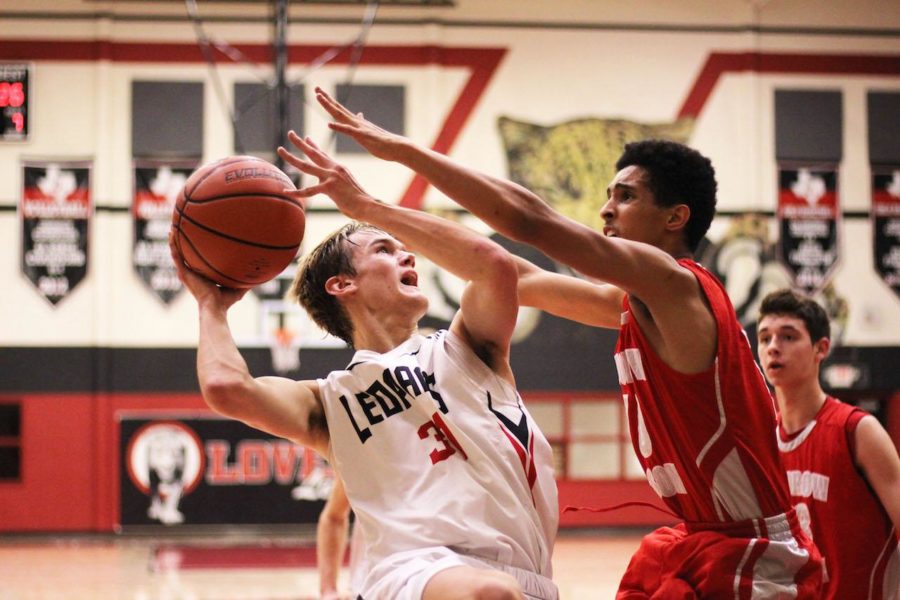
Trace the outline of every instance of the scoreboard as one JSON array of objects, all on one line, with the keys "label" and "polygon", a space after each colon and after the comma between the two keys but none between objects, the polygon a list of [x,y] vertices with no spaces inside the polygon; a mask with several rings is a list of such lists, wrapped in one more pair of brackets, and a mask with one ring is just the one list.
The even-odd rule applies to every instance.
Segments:
[{"label": "scoreboard", "polygon": [[28,114],[31,72],[30,64],[20,63],[0,63],[0,139],[6,141],[27,140],[29,128],[29,118]]}]

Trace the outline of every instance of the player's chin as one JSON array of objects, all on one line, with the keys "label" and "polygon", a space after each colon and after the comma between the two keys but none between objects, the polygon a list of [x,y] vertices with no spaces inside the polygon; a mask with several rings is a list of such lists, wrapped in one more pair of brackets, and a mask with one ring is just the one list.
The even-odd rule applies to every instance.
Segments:
[{"label": "player's chin", "polygon": [[770,367],[765,369],[765,374],[770,383],[776,385],[784,379],[784,367]]},{"label": "player's chin", "polygon": [[409,303],[415,306],[424,312],[428,310],[429,303],[428,299],[421,290],[412,286],[405,286],[407,289],[402,290],[405,297]]}]

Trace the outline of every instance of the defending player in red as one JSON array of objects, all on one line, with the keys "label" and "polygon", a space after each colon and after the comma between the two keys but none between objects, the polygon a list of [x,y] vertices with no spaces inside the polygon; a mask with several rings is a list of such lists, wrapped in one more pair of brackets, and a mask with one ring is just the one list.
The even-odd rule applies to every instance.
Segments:
[{"label": "defending player in red", "polygon": [[377,158],[399,162],[424,176],[430,183],[505,236],[529,244],[584,275],[608,283],[599,285],[577,277],[547,272],[520,260],[519,303],[592,325],[620,330],[615,357],[634,448],[652,488],[685,523],[647,535],[621,581],[618,599],[657,598],[817,598],[821,580],[821,559],[796,519],[775,441],[775,405],[723,286],[691,257],[715,213],[716,180],[710,161],[692,149],[671,142],[647,141],[628,145],[619,161],[602,214],[606,225],[601,233],[563,216],[526,188],[470,169],[364,120],[317,88],[317,99],[333,118],[330,128],[351,137]]},{"label": "defending player in red", "polygon": [[774,387],[779,409],[778,426],[778,444],[787,473],[792,499],[802,524],[808,528],[824,558],[825,572],[824,598],[839,600],[895,600],[900,598],[900,551],[896,534],[900,525],[900,459],[894,443],[875,417],[825,394],[819,382],[820,366],[830,350],[830,325],[825,310],[814,301],[787,290],[780,290],[767,295],[762,302],[757,326],[759,359],[768,380]]}]

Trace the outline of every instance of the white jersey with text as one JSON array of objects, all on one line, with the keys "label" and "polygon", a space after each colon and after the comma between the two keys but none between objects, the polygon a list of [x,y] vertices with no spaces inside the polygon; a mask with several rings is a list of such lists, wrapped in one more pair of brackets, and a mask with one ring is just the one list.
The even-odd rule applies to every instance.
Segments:
[{"label": "white jersey with text", "polygon": [[330,460],[341,475],[364,538],[367,564],[373,567],[392,555],[420,548],[438,546],[551,577],[551,551],[558,526],[558,503],[551,448],[525,408],[515,388],[494,373],[455,335],[445,329],[426,337],[417,334],[387,354],[358,350],[347,368],[318,381],[331,437]]}]

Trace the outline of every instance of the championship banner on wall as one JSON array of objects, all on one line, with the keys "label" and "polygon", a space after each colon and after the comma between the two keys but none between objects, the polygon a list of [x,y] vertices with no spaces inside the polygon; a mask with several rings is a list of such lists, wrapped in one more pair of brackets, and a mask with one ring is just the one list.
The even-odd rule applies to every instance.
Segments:
[{"label": "championship banner on wall", "polygon": [[872,193],[872,210],[874,253],[874,266],[881,278],[900,296],[900,167],[873,168]]},{"label": "championship banner on wall", "polygon": [[782,166],[779,170],[779,194],[777,214],[780,236],[777,246],[778,259],[788,271],[795,286],[810,295],[822,289],[829,281],[839,261],[839,242],[838,237],[840,212],[837,194],[837,175],[836,166],[801,168],[786,168]]},{"label": "championship banner on wall", "polygon": [[143,417],[119,417],[120,435],[120,525],[242,525],[315,523],[333,484],[333,471],[324,460],[313,451],[283,439],[271,436],[233,420],[211,417],[180,418],[174,415]]},{"label": "championship banner on wall", "polygon": [[88,269],[90,223],[93,213],[90,182],[91,163],[87,161],[24,161],[23,165],[23,190],[19,209],[22,225],[22,271],[39,292],[54,306],[71,292],[84,278]]},{"label": "championship banner on wall", "polygon": [[143,160],[134,162],[134,190],[132,208],[134,227],[133,266],[141,279],[157,297],[167,304],[182,290],[182,283],[178,278],[168,245],[168,234],[177,197],[189,175],[197,167],[196,163]]}]

